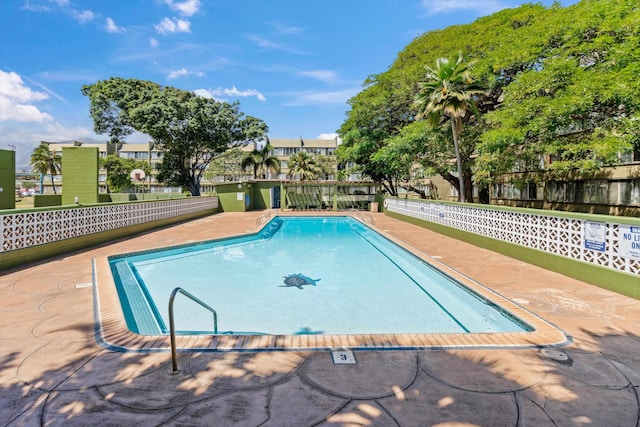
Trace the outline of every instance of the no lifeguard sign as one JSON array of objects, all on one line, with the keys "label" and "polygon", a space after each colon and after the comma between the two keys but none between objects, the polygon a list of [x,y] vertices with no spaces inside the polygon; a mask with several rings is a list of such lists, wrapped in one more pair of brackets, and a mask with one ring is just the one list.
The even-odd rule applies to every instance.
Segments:
[{"label": "no lifeguard sign", "polygon": [[633,259],[640,259],[640,226],[620,225],[619,228],[620,235],[619,236],[619,243],[618,252],[620,256]]}]

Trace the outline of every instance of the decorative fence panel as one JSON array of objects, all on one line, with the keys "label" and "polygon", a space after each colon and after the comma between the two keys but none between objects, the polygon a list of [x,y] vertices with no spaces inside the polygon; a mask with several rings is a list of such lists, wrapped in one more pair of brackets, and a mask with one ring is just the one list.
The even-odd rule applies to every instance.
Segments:
[{"label": "decorative fence panel", "polygon": [[46,210],[0,215],[0,253],[92,234],[145,223],[215,209],[219,206],[217,197],[194,197],[169,200],[123,204],[107,204],[98,206],[80,207],[74,207],[66,209]]},{"label": "decorative fence panel", "polygon": [[488,206],[476,207],[419,200],[385,198],[385,210],[484,236],[609,268],[633,274],[640,274],[640,225],[636,226],[620,223],[601,221],[594,215],[593,220],[495,209]]}]

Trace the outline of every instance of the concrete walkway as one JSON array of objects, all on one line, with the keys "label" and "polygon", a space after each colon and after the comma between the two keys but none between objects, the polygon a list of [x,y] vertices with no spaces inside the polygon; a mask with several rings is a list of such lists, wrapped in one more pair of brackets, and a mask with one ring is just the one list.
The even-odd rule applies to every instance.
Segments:
[{"label": "concrete walkway", "polygon": [[121,425],[320,426],[473,426],[639,426],[640,360],[640,302],[378,214],[370,215],[375,225],[426,254],[440,257],[443,262],[514,301],[562,329],[572,341],[563,348],[497,349],[374,351],[355,351],[356,365],[334,365],[331,352],[179,353],[180,373],[171,376],[170,353],[113,353],[95,344],[92,290],[92,261],[95,257],[230,235],[254,230],[259,212],[242,214],[219,214],[10,271],[0,276],[0,426]]}]

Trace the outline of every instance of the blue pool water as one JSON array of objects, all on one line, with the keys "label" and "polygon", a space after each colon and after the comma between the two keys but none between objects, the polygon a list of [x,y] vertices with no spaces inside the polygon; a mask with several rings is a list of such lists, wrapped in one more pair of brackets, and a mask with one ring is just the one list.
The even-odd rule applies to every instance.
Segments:
[{"label": "blue pool water", "polygon": [[[173,289],[180,286],[217,310],[219,334],[345,334],[503,332],[530,330],[527,325],[358,221],[350,217],[276,217],[257,234],[136,254],[128,254],[110,257],[110,263],[129,329],[140,334],[156,335],[168,332],[168,300]],[[213,333],[212,314],[179,294],[175,299],[176,329],[181,333]]]}]

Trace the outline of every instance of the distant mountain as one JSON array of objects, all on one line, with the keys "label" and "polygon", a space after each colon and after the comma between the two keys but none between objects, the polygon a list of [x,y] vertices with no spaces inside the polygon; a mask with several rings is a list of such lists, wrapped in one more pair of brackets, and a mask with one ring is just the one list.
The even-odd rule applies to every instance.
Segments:
[{"label": "distant mountain", "polygon": [[17,158],[16,159],[16,172],[23,172],[21,171],[29,172],[33,169],[32,168],[30,164],[30,159],[31,153],[27,153]]}]

